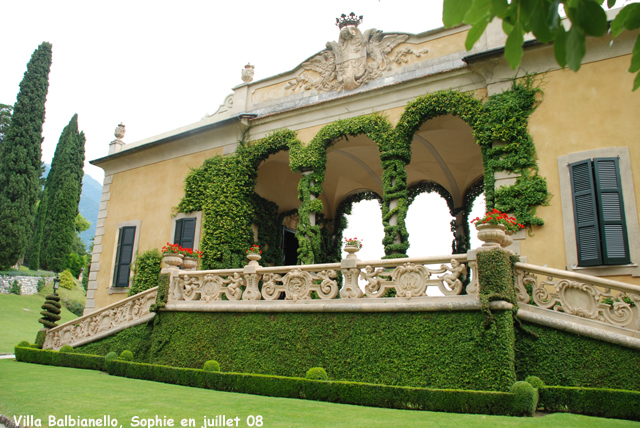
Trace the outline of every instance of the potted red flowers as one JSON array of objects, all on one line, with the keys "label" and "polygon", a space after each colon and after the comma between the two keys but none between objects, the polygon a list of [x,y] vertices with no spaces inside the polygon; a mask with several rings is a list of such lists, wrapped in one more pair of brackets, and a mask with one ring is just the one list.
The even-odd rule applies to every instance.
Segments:
[{"label": "potted red flowers", "polygon": [[197,268],[198,259],[204,254],[196,249],[184,248],[177,244],[172,244],[168,243],[160,250],[163,254],[163,262],[169,266],[183,267],[183,268],[188,269]]},{"label": "potted red flowers", "polygon": [[261,258],[262,251],[260,249],[259,245],[255,244],[245,251],[246,254],[248,259],[250,260],[249,265],[258,265],[258,262]]},{"label": "potted red flowers", "polygon": [[507,247],[513,243],[512,235],[524,227],[522,224],[518,223],[516,218],[500,211],[494,208],[492,211],[488,212],[482,217],[478,217],[472,220],[478,232],[478,238],[485,243],[481,246],[488,249],[500,246]]}]

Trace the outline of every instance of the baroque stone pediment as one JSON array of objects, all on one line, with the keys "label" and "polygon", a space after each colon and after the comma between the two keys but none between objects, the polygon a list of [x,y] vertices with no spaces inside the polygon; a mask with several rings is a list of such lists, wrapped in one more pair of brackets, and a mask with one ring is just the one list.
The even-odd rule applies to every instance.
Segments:
[{"label": "baroque stone pediment", "polygon": [[287,82],[284,90],[303,91],[315,89],[319,93],[335,91],[352,90],[381,77],[393,67],[407,63],[409,56],[420,57],[428,52],[428,48],[416,51],[408,47],[396,48],[409,38],[409,34],[401,33],[385,33],[381,30],[373,29],[366,30],[364,34],[355,26],[348,26],[341,29],[338,42],[332,41],[327,43],[327,48],[301,64],[305,71],[294,79]]}]

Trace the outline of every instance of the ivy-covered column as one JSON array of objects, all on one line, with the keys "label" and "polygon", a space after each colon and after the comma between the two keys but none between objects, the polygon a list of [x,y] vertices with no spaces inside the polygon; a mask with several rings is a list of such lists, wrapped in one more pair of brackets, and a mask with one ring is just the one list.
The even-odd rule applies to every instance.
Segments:
[{"label": "ivy-covered column", "polygon": [[383,192],[382,217],[385,234],[383,241],[385,252],[385,258],[401,258],[406,257],[406,252],[409,246],[408,239],[408,234],[405,223],[408,206],[407,176],[405,168],[405,162],[399,159],[390,159],[382,162],[383,172]]},{"label": "ivy-covered column", "polygon": [[300,218],[296,234],[299,243],[298,256],[298,260],[300,264],[313,264],[320,252],[321,243],[320,228],[316,223],[316,214],[322,212],[323,208],[323,204],[317,197],[322,190],[320,185],[317,185],[317,172],[309,168],[302,169],[302,176],[298,187],[299,195],[301,202],[298,212]]}]

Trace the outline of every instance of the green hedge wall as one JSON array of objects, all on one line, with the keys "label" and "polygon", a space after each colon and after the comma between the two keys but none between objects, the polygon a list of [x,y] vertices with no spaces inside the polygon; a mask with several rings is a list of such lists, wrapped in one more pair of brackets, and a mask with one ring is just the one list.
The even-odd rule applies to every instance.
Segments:
[{"label": "green hedge wall", "polygon": [[516,329],[516,371],[518,380],[530,375],[539,377],[548,385],[600,388],[615,388],[640,391],[640,351],[554,329],[523,322],[523,328]]},{"label": "green hedge wall", "polygon": [[153,330],[149,325],[130,328],[115,335],[79,348],[78,352],[106,355],[109,351],[132,350],[136,361],[180,367],[201,368],[207,360],[218,360],[222,371],[301,377],[312,367],[324,367],[331,379],[394,385],[421,387],[507,391],[515,381],[512,312],[496,312],[494,321],[488,329],[482,327],[485,316],[482,312],[460,312],[364,313],[286,313],[268,314],[160,312],[154,321]]},{"label": "green hedge wall", "polygon": [[565,387],[545,387],[539,389],[540,404],[545,410],[553,412],[569,412],[601,417],[633,420],[640,421],[640,392],[623,390]]},{"label": "green hedge wall", "polygon": [[15,351],[16,361],[57,366],[106,371],[105,358],[101,356],[75,353],[69,353],[15,346]]},{"label": "green hedge wall", "polygon": [[521,404],[530,402],[534,398],[510,393],[481,391],[443,390],[392,386],[340,381],[320,381],[301,378],[232,373],[211,372],[198,369],[188,369],[157,365],[124,362],[115,360],[108,363],[107,367],[109,374],[119,376],[224,391],[279,397],[307,399],[377,407],[450,412],[510,415],[518,416],[531,415],[530,408]]},{"label": "green hedge wall", "polygon": [[96,355],[105,356],[110,352],[114,352],[119,356],[124,350],[128,350],[133,353],[135,361],[141,361],[145,362],[149,361],[149,350],[153,332],[153,320],[151,322],[130,327],[116,334],[95,342],[90,343],[76,348],[76,352]]}]

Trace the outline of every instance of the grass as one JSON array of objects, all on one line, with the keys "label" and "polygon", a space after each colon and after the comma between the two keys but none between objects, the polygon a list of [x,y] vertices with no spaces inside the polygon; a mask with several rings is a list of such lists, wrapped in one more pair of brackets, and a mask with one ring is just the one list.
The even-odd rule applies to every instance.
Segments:
[{"label": "grass", "polygon": [[[42,317],[40,311],[45,299],[43,295],[24,295],[0,294],[0,353],[13,353],[14,346],[24,339],[32,343],[35,341],[36,335],[42,326],[37,320]],[[61,315],[62,319],[58,323],[58,325],[76,318],[76,316],[70,312],[63,306]]]},{"label": "grass", "polygon": [[102,372],[20,363],[13,360],[0,360],[0,412],[11,419],[15,415],[31,415],[42,420],[43,426],[47,426],[49,414],[59,418],[69,415],[74,418],[101,418],[106,414],[118,420],[118,426],[130,427],[133,416],[144,418],[173,418],[178,428],[182,419],[194,418],[196,428],[202,427],[204,415],[210,419],[223,414],[228,418],[240,417],[239,427],[247,426],[248,415],[262,416],[264,427],[327,427],[346,428],[369,427],[432,427],[455,428],[467,427],[490,428],[513,427],[594,427],[639,427],[640,423],[559,413],[532,418],[458,414],[374,408],[301,400],[277,398],[214,391],[110,376]]}]

